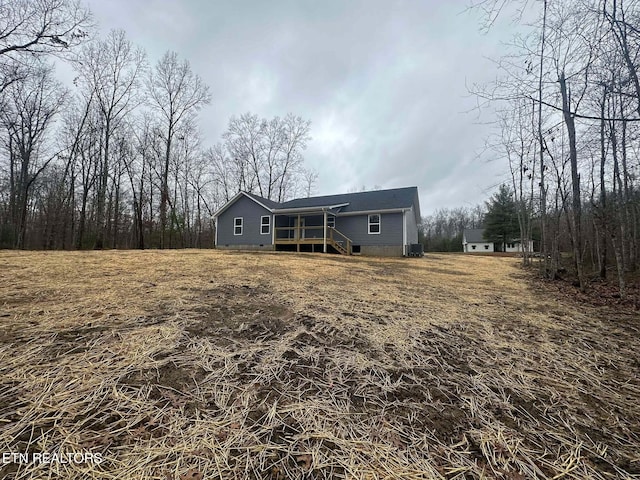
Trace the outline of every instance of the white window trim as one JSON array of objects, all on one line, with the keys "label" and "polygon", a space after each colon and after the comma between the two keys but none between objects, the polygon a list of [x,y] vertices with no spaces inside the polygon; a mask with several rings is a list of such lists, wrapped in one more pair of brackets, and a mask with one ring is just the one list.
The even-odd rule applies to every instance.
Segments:
[{"label": "white window trim", "polygon": [[[381,233],[381,214],[377,213],[373,213],[375,214],[369,214],[368,217],[368,234],[370,234],[377,235]],[[371,225],[378,225],[378,232],[372,232],[371,229]],[[371,221],[371,217],[373,216],[378,216],[378,220],[380,220],[376,223],[372,223]]]},{"label": "white window trim", "polygon": [[[263,216],[261,216],[260,223],[260,233],[263,235],[269,235],[271,232],[271,216],[267,215]],[[268,229],[265,233],[263,230],[263,226],[267,226]],[[263,223],[263,219],[265,219],[265,218],[269,221],[265,224]]]},{"label": "white window trim", "polygon": [[[234,220],[233,230],[234,236],[239,236],[243,235],[243,217],[235,217]],[[236,228],[239,227],[240,227],[240,233],[236,233]],[[238,225],[236,221],[239,220],[240,220],[240,224]]]},{"label": "white window trim", "polygon": [[[329,216],[331,215],[327,216],[327,227],[330,228],[334,228],[335,230],[336,218],[335,216]],[[330,223],[333,223],[333,225],[330,225]]]}]

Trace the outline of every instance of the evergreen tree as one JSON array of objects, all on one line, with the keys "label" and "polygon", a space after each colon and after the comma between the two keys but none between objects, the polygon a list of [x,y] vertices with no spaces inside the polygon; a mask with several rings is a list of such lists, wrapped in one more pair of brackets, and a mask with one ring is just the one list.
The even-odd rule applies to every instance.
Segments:
[{"label": "evergreen tree", "polygon": [[502,245],[502,251],[504,251],[505,245],[511,242],[519,236],[519,227],[517,217],[516,205],[513,199],[513,193],[507,185],[503,184],[487,203],[487,213],[485,217],[485,225],[484,236],[485,240]]}]

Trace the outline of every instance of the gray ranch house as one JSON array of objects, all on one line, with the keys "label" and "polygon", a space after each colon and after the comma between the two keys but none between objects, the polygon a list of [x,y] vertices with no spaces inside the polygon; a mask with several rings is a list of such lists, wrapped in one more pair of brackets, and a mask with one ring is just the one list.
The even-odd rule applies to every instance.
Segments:
[{"label": "gray ranch house", "polygon": [[215,213],[216,231],[216,247],[223,249],[281,250],[385,256],[401,256],[409,254],[410,246],[418,243],[418,224],[421,219],[417,187],[403,188],[294,199],[281,204],[246,192],[240,192]]}]

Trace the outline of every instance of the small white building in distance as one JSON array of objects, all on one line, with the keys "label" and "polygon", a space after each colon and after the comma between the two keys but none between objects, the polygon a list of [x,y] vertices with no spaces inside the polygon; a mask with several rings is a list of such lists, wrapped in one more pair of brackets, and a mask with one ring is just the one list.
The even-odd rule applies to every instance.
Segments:
[{"label": "small white building in distance", "polygon": [[[463,251],[468,253],[481,252],[492,252],[497,251],[502,252],[519,253],[523,252],[522,243],[520,239],[514,239],[503,246],[501,243],[495,244],[484,239],[484,229],[465,229],[463,232]],[[529,240],[529,252],[533,252],[533,240]],[[497,250],[495,248],[497,246]]]},{"label": "small white building in distance", "polygon": [[[521,253],[523,250],[522,246],[522,242],[518,239],[511,241],[511,243],[506,243],[504,251],[507,252],[514,252]],[[531,253],[533,252],[533,240],[529,240],[529,245],[528,252]]]},{"label": "small white building in distance", "polygon": [[479,252],[494,252],[494,244],[483,239],[484,229],[465,229],[463,232],[463,251],[468,253]]}]

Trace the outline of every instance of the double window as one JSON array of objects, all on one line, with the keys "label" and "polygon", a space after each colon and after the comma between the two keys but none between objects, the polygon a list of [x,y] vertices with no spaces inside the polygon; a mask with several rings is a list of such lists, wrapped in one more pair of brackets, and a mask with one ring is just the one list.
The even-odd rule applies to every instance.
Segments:
[{"label": "double window", "polygon": [[261,223],[260,230],[261,234],[266,235],[270,233],[270,216],[261,216]]},{"label": "double window", "polygon": [[371,234],[380,234],[381,232],[381,219],[380,214],[372,214],[368,215],[368,233]]},{"label": "double window", "polygon": [[234,220],[234,235],[238,236],[243,234],[243,217],[235,217]]},{"label": "double window", "polygon": [[327,216],[327,227],[331,228],[335,228],[335,225],[336,221],[335,216]]}]

